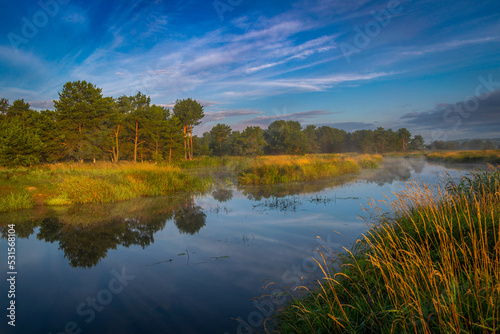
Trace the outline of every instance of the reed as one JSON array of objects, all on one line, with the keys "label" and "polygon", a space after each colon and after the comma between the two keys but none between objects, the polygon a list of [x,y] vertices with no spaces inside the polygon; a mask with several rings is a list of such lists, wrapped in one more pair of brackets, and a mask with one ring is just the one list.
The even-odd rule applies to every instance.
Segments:
[{"label": "reed", "polygon": [[434,152],[427,155],[428,160],[438,160],[448,162],[460,162],[464,163],[469,162],[487,162],[491,163],[496,164],[500,163],[500,150],[483,150],[479,151],[444,151]]},{"label": "reed", "polygon": [[267,184],[286,183],[302,181],[310,181],[322,179],[326,179],[341,175],[358,171],[363,168],[378,168],[378,163],[381,159],[380,155],[330,154],[332,155],[278,156],[266,156],[257,158],[245,164],[244,161],[236,168],[239,172],[238,178],[238,182],[243,185],[250,184],[256,184],[260,185]]},{"label": "reed", "polygon": [[4,212],[13,211],[21,209],[31,208],[34,204],[31,195],[28,191],[22,191],[18,193],[12,192],[6,196],[0,198],[0,212]]},{"label": "reed", "polygon": [[324,277],[318,281],[318,287],[310,289],[304,288],[308,296],[295,299],[278,317],[278,325],[274,330],[281,333],[497,333],[500,329],[500,176],[498,168],[492,171],[477,172],[457,183],[448,178],[438,189],[412,182],[392,201],[386,200],[386,209],[374,204],[370,211],[377,222],[353,249],[337,257],[339,265],[335,266],[324,258],[317,261]]}]

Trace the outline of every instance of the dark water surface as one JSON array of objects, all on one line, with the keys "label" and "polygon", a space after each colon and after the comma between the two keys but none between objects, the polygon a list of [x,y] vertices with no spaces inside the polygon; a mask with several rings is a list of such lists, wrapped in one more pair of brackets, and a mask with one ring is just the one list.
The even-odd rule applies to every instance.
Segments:
[{"label": "dark water surface", "polygon": [[[420,159],[389,159],[384,168],[329,181],[269,187],[220,187],[203,196],[180,195],[173,198],[140,199],[105,205],[87,205],[69,208],[45,208],[0,215],[0,266],[2,277],[7,277],[7,224],[15,222],[17,235],[16,328],[7,325],[8,285],[5,278],[0,282],[0,333],[236,333],[246,327],[259,326],[270,307],[259,310],[252,299],[260,295],[266,279],[277,283],[274,294],[279,296],[280,286],[293,286],[308,270],[314,250],[325,245],[335,252],[350,246],[368,227],[359,217],[371,199],[382,199],[411,178],[435,184],[445,172],[455,175],[463,174],[475,166],[453,166],[431,165]],[[246,326],[235,319],[246,321]]]}]

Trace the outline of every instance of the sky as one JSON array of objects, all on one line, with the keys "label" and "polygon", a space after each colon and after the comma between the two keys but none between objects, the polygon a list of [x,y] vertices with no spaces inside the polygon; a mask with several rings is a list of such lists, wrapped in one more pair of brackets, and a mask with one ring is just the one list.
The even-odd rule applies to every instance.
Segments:
[{"label": "sky", "polygon": [[86,80],[101,88],[105,96],[135,95],[139,91],[150,96],[153,103],[171,108],[177,99],[194,98],[204,106],[205,116],[196,133],[201,134],[218,123],[229,124],[234,131],[257,125],[264,128],[277,119],[300,121],[304,125],[326,125],[350,131],[380,127],[396,129],[405,127],[415,134],[422,134],[426,141],[500,137],[500,1],[440,1],[298,0],[294,1],[256,0],[173,1],[167,0],[37,0],[18,1],[3,1],[0,16],[0,96],[10,100],[23,99],[37,109],[50,108],[67,81]]}]

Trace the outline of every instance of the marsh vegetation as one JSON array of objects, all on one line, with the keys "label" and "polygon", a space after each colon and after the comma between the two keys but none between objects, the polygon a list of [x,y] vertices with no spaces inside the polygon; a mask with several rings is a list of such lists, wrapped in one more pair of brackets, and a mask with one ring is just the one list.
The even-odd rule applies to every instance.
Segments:
[{"label": "marsh vegetation", "polygon": [[494,333],[500,330],[500,209],[500,169],[489,170],[462,177],[457,183],[450,177],[444,180],[438,188],[426,184],[408,183],[405,189],[396,195],[396,201],[387,201],[385,209],[372,202],[370,221],[374,224],[355,245],[353,249],[339,255],[333,263],[321,257],[317,263],[323,274],[316,288],[304,288],[306,293],[292,302],[279,316],[277,331],[281,333],[380,333],[405,332],[428,333],[441,332]]}]

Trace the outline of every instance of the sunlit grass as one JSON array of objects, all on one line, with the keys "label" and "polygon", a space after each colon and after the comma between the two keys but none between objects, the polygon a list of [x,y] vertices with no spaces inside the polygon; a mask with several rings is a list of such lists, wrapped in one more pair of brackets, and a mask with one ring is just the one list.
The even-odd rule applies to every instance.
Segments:
[{"label": "sunlit grass", "polygon": [[478,162],[478,161],[494,163],[500,163],[500,150],[482,150],[480,151],[443,151],[435,152],[428,154],[427,158],[433,160],[441,160],[449,162]]},{"label": "sunlit grass", "polygon": [[378,162],[382,159],[380,155],[338,154],[333,154],[329,155],[316,155],[294,156],[287,155],[277,156],[265,156],[254,159],[250,161],[243,161],[235,168],[239,171],[238,180],[240,184],[267,184],[286,183],[302,181],[309,181],[329,178],[348,173],[356,172],[363,168],[378,168]]},{"label": "sunlit grass", "polygon": [[0,198],[0,212],[5,212],[12,211],[29,208],[33,207],[33,201],[31,195],[28,191],[22,191],[18,193],[11,193],[5,196]]},{"label": "sunlit grass", "polygon": [[[125,163],[115,164],[102,162],[94,164],[69,164],[63,163],[41,166],[37,168],[3,169],[0,174],[0,184],[12,192],[10,196],[6,193],[2,192],[0,199],[0,208],[4,211],[10,211],[34,206],[32,197],[37,198],[38,204],[57,205],[69,205],[79,203],[100,203],[126,200],[143,196],[163,196],[173,194],[177,192],[200,191],[208,187],[211,182],[188,174],[177,167],[169,166],[162,166],[146,163]],[[33,194],[25,192],[27,188],[33,189]],[[25,196],[29,196],[29,200]]]},{"label": "sunlit grass", "polygon": [[279,316],[280,320],[276,330],[282,333],[500,333],[500,173],[497,169],[491,172],[478,172],[456,184],[448,178],[438,190],[428,185],[409,183],[405,190],[396,195],[397,201],[387,201],[388,208],[382,209],[374,203],[371,210],[377,222],[354,248],[338,258],[340,265],[336,271],[331,262],[324,259],[317,261],[324,275],[316,289],[310,290],[306,298],[296,299]]}]

